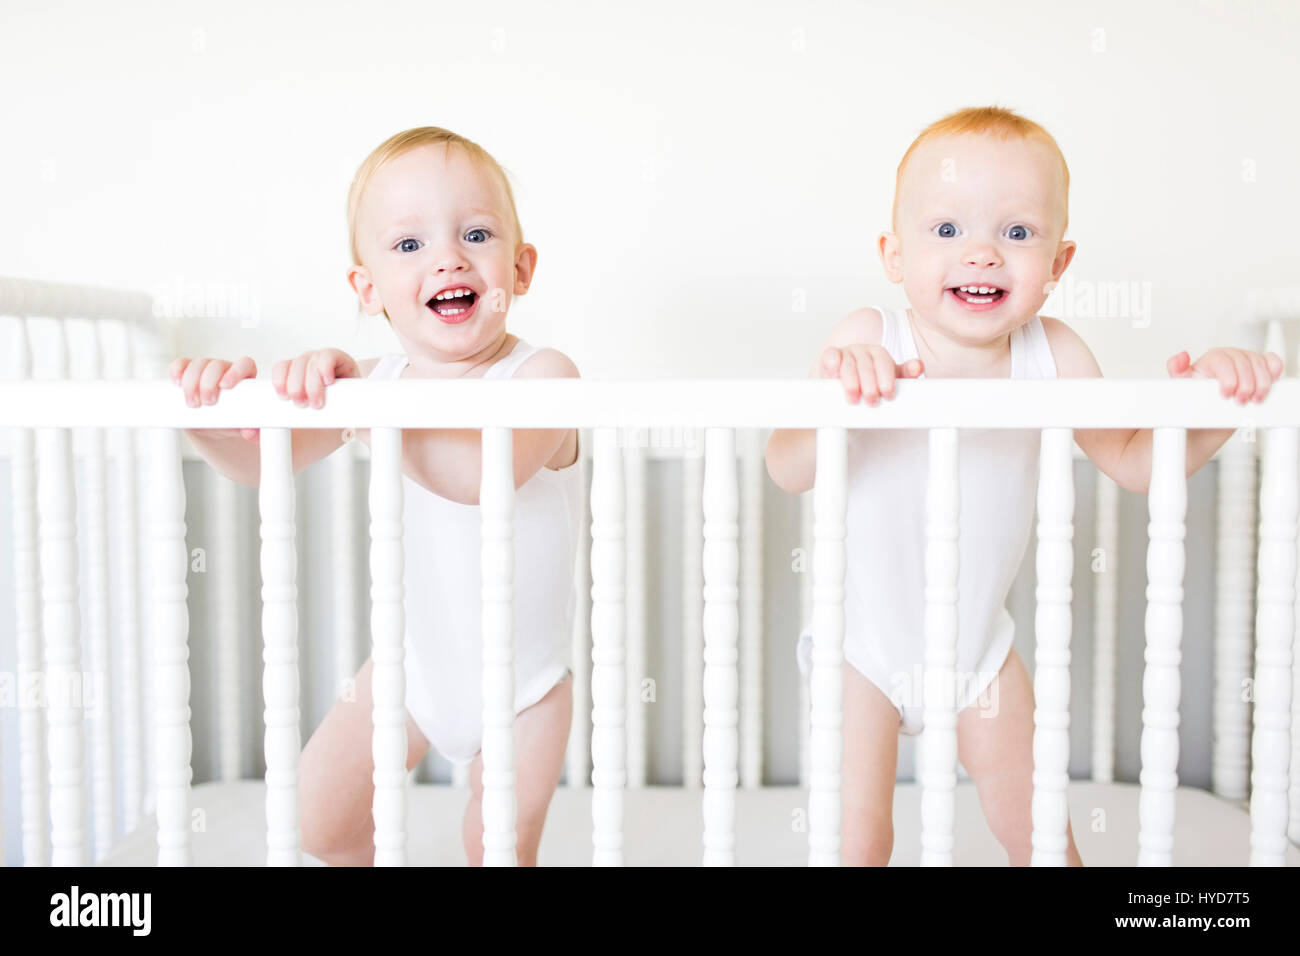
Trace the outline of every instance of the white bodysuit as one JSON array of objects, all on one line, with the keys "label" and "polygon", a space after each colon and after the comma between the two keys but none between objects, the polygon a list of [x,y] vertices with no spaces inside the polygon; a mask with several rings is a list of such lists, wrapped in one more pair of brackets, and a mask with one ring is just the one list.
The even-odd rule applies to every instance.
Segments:
[{"label": "white bodysuit", "polygon": [[[480,508],[451,501],[435,494],[403,475],[405,522],[404,551],[406,708],[423,734],[444,757],[456,764],[469,763],[482,746]],[[537,702],[571,670],[571,628],[575,611],[574,566],[581,516],[579,464],[557,470],[544,466],[516,492],[514,512],[515,567],[513,605],[515,648],[515,713]],[[484,379],[511,379],[517,368],[540,349],[519,340],[507,356],[485,371]],[[396,380],[409,362],[404,353],[382,356],[367,378]]]},{"label": "white bodysuit", "polygon": [[[844,659],[876,686],[899,708],[901,732],[914,735],[922,729],[923,704],[925,531],[928,472],[928,431],[920,429],[849,429],[847,446],[846,575]],[[1012,648],[1014,623],[1004,604],[1027,549],[1035,507],[1041,433],[1037,430],[963,429],[959,430],[959,548],[957,670],[959,711],[977,701],[997,674]],[[1039,316],[1010,333],[1011,378],[1056,379],[1056,367]],[[883,309],[882,345],[899,365],[918,356],[907,311]],[[805,677],[811,670],[811,625],[800,634],[796,658]]]}]

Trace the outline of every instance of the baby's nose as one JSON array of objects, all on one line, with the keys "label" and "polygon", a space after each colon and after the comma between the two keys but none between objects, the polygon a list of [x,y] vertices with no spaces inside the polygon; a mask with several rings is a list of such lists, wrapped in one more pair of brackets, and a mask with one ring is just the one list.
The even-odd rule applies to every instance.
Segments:
[{"label": "baby's nose", "polygon": [[991,246],[977,246],[967,250],[963,258],[964,264],[978,268],[985,268],[1000,265],[1002,260]]}]

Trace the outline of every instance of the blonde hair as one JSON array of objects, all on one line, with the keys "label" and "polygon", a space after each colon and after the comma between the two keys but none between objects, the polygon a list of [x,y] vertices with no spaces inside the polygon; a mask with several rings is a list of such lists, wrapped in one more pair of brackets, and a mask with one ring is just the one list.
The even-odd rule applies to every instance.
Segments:
[{"label": "blonde hair", "polygon": [[523,237],[512,191],[506,172],[488,152],[476,143],[451,131],[438,127],[418,127],[395,134],[375,148],[358,167],[347,196],[347,216],[350,253],[354,264],[361,264],[357,243],[357,216],[361,198],[367,185],[377,170],[389,161],[416,148],[427,145],[443,145],[449,150],[453,147],[462,148],[471,160],[492,171],[500,180],[509,206],[510,218],[514,226],[516,242],[523,242]]},{"label": "blonde hair", "polygon": [[1004,140],[1016,137],[1023,139],[1038,139],[1048,144],[1060,159],[1063,176],[1063,189],[1066,208],[1065,226],[1068,226],[1068,206],[1069,172],[1064,156],[1054,138],[1039,124],[1002,107],[988,106],[961,109],[938,120],[927,127],[918,135],[904,155],[898,166],[891,225],[896,224],[899,197],[905,168],[914,151],[924,142],[946,136],[968,135],[986,135]]}]

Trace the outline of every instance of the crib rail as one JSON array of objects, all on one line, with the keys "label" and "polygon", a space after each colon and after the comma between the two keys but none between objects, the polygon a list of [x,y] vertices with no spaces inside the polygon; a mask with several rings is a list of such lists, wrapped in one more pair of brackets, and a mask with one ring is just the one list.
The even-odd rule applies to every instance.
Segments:
[{"label": "crib rail", "polygon": [[[1260,441],[1261,467],[1252,785],[1252,864],[1281,864],[1286,850],[1290,769],[1296,603],[1300,380],[1280,381],[1262,405],[1235,406],[1208,381],[911,381],[899,383],[897,398],[876,408],[846,405],[837,383],[810,381],[467,381],[337,382],[323,409],[299,409],[277,398],[268,382],[243,382],[211,407],[189,409],[168,381],[23,381],[0,382],[0,427],[15,429],[16,529],[31,542],[39,532],[42,621],[47,670],[71,677],[80,664],[70,428],[129,429],[148,435],[150,622],[156,702],[152,718],[160,864],[189,863],[190,750],[184,507],[179,428],[262,428],[261,520],[265,655],[268,863],[300,863],[297,805],[298,712],[296,586],[290,428],[372,428],[371,514],[372,631],[375,657],[376,863],[405,862],[405,741],[401,673],[401,428],[483,428],[484,862],[514,862],[511,633],[512,529],[511,434],[515,428],[574,427],[593,430],[591,559],[593,862],[622,863],[622,790],[644,772],[629,755],[628,714],[628,603],[641,601],[627,565],[630,488],[624,451],[631,429],[700,428],[706,441],[686,479],[700,494],[702,601],[686,610],[699,618],[703,727],[698,735],[706,865],[735,863],[735,790],[755,762],[742,756],[738,638],[743,612],[737,429],[810,428],[817,430],[817,483],[812,496],[814,645],[808,721],[809,861],[830,866],[839,863],[841,691],[847,428],[925,428],[930,434],[924,723],[917,774],[922,786],[922,863],[951,864],[956,756],[955,673],[959,429],[1030,428],[1042,430],[1039,500],[1033,863],[1065,863],[1073,511],[1073,429],[1122,427],[1155,428],[1150,501],[1139,864],[1167,865],[1172,857],[1186,499],[1185,446],[1188,428],[1232,428]],[[86,863],[81,723],[74,706],[49,708],[50,817],[54,864]],[[141,315],[139,300],[89,300],[13,281],[0,285],[0,311],[71,317],[99,309],[110,319]],[[33,667],[34,590],[21,603],[20,637]],[[39,482],[31,441],[39,438]]]}]

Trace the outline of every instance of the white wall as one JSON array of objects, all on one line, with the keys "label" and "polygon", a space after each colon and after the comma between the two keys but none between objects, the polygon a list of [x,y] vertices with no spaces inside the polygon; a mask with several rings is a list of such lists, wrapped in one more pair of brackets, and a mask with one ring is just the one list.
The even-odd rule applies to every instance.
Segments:
[{"label": "white wall", "polygon": [[1233,322],[1279,308],[1300,316],[1295,222],[1300,221],[1300,130],[1290,98],[1300,86],[1300,6],[1283,0],[1060,4],[697,2],[661,0],[628,10],[600,3],[104,3],[3,0],[0,34],[0,273],[143,288],[172,301],[175,312],[217,313],[185,322],[181,341],[187,354],[253,355],[260,364],[330,344],[363,356],[397,348],[381,319],[359,319],[346,281],[345,192],[356,165],[382,138],[411,125],[445,125],[482,143],[514,174],[525,232],[541,251],[536,284],[510,317],[518,335],[568,351],[588,377],[802,376],[824,332],[851,307],[902,300],[881,275],[873,240],[887,220],[895,164],[920,127],[960,105],[1002,103],[1044,123],[1059,140],[1072,170],[1071,236],[1080,246],[1068,276],[1076,283],[1149,283],[1151,314],[1078,321],[1108,375],[1164,377],[1168,354],[1246,340]]}]

